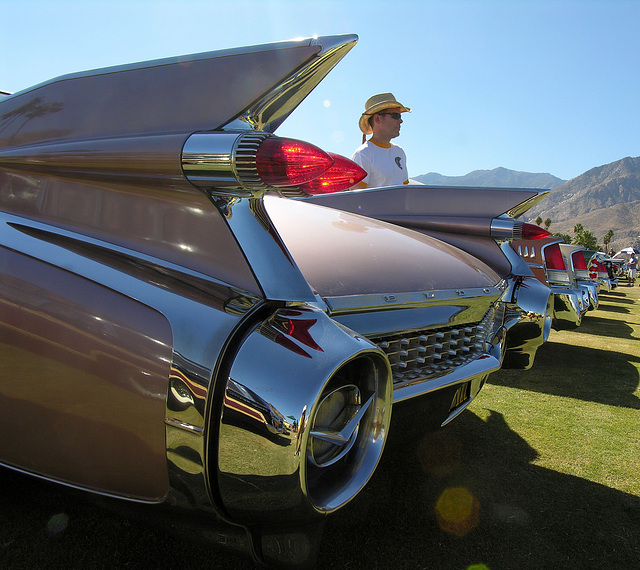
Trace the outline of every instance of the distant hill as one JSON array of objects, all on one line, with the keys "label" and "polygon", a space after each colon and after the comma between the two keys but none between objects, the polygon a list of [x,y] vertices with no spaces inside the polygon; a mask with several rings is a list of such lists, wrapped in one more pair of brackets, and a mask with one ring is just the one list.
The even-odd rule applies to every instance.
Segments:
[{"label": "distant hill", "polygon": [[550,189],[561,185],[567,181],[546,173],[532,173],[515,171],[499,167],[492,170],[479,170],[473,171],[463,176],[446,176],[436,173],[430,173],[414,177],[418,182],[429,185],[452,186],[508,187],[516,188],[535,188]]},{"label": "distant hill", "polygon": [[635,158],[627,157],[618,161],[594,168],[552,190],[548,196],[525,214],[528,220],[535,220],[537,216],[553,220],[549,231],[573,235],[573,227],[579,223],[586,229],[592,231],[600,243],[608,230],[612,229],[614,233],[612,246],[615,251],[638,243],[640,234],[640,157]]}]

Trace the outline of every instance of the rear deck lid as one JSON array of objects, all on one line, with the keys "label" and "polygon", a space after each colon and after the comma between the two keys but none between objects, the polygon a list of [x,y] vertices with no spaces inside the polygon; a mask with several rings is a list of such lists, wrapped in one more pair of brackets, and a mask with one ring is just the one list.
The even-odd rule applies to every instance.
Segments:
[{"label": "rear deck lid", "polygon": [[468,290],[493,287],[501,281],[500,276],[478,259],[450,245],[425,235],[374,219],[312,204],[269,196],[265,198],[267,210],[289,251],[312,288],[322,297],[377,294],[393,294],[414,291]]}]

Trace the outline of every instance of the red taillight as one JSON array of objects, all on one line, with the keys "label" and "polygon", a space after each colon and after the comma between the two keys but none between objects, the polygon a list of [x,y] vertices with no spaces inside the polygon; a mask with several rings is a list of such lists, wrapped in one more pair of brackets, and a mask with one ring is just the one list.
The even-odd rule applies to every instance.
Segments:
[{"label": "red taillight", "polygon": [[522,227],[522,239],[528,240],[532,240],[541,239],[552,235],[546,230],[541,227],[534,224],[524,223]]},{"label": "red taillight", "polygon": [[264,183],[274,187],[295,186],[307,183],[325,172],[333,165],[334,161],[328,153],[309,143],[292,139],[269,137],[262,142],[258,148],[256,155],[256,165],[257,173]]},{"label": "red taillight", "polygon": [[598,261],[596,263],[596,271],[599,273],[607,273],[607,269],[605,265],[602,262]]},{"label": "red taillight", "polygon": [[340,155],[329,153],[335,162],[329,169],[319,176],[307,183],[299,185],[299,189],[310,195],[335,193],[350,188],[362,180],[367,175],[366,171],[354,162]]},{"label": "red taillight", "polygon": [[554,270],[566,270],[565,264],[562,256],[559,244],[552,244],[544,249],[544,255],[547,269]]},{"label": "red taillight", "polygon": [[587,267],[584,256],[581,251],[576,251],[572,253],[572,261],[574,269],[579,270],[587,270]]}]

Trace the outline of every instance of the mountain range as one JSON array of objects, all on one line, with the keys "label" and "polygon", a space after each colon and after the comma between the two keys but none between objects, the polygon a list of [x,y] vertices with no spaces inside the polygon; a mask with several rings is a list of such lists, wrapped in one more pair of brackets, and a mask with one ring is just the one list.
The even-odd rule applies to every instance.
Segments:
[{"label": "mountain range", "polygon": [[526,213],[523,219],[531,222],[539,216],[544,220],[548,218],[552,221],[549,230],[553,233],[573,234],[574,225],[581,224],[587,230],[592,231],[600,244],[609,229],[613,230],[614,236],[610,247],[617,251],[625,247],[640,245],[640,158],[627,157],[612,163],[593,168],[569,181],[565,181],[549,174],[519,172],[501,168],[474,171],[464,176],[445,176],[435,173],[430,173],[414,178],[423,184],[440,185],[537,188],[549,190],[549,194],[537,205]]},{"label": "mountain range", "polygon": [[638,246],[640,241],[640,157],[635,158],[627,157],[618,161],[594,168],[552,190],[548,196],[526,213],[529,220],[535,220],[537,216],[553,220],[549,231],[573,235],[573,227],[579,223],[586,229],[592,231],[600,243],[609,229],[613,230],[614,236],[611,246],[615,251],[631,246]]},{"label": "mountain range", "polygon": [[508,187],[516,188],[535,188],[548,189],[562,185],[566,181],[546,173],[535,173],[521,172],[499,167],[492,170],[479,170],[473,171],[463,176],[446,176],[433,172],[415,177],[414,179],[423,184],[429,185],[452,186]]}]

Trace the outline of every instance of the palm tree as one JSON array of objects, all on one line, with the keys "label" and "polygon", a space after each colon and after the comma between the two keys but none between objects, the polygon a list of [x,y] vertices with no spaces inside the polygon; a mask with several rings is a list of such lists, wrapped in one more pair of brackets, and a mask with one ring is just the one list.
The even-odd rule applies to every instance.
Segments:
[{"label": "palm tree", "polygon": [[546,218],[544,221],[544,229],[548,231],[551,224],[552,224],[552,220],[550,218]]},{"label": "palm tree", "polygon": [[589,230],[581,230],[574,236],[573,243],[581,245],[589,249],[597,249],[597,239],[593,233]]},{"label": "palm tree", "polygon": [[543,220],[541,217],[542,216],[538,216],[535,221],[535,222],[539,227],[542,224]]},{"label": "palm tree", "polygon": [[607,233],[605,235],[603,239],[604,249],[608,248],[609,245],[613,238],[614,233],[612,229],[609,229]]}]

